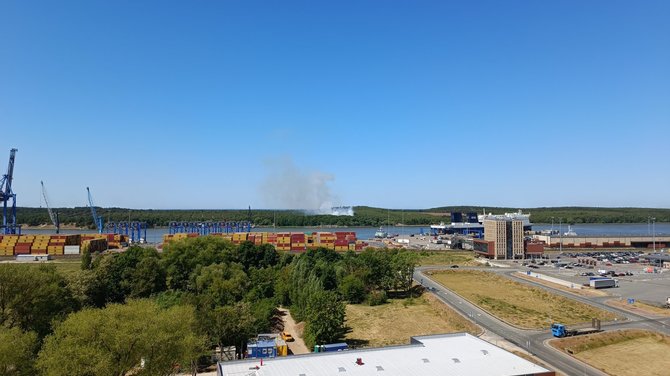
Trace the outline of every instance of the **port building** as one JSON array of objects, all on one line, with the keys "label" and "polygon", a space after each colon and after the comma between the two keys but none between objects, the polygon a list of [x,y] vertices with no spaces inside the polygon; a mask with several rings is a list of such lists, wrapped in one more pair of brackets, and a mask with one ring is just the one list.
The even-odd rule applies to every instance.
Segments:
[{"label": "port building", "polygon": [[636,235],[626,236],[572,236],[557,234],[551,235],[534,235],[533,238],[544,243],[550,248],[631,248],[644,248],[651,249],[653,248],[660,249],[670,245],[670,236],[665,235],[647,236]]},{"label": "port building", "polygon": [[524,258],[524,225],[522,220],[513,220],[503,217],[495,218],[485,219],[483,223],[484,227],[484,238],[473,240],[473,250],[483,256],[494,259],[516,259]]},{"label": "port building", "polygon": [[247,375],[266,376],[319,376],[330,375],[363,376],[371,375],[380,376],[403,376],[418,375],[427,376],[448,375],[471,376],[494,374],[501,376],[515,375],[554,376],[554,372],[535,364],[485,341],[466,333],[449,334],[412,337],[410,345],[392,346],[388,347],[308,354],[269,359],[252,359],[217,363],[217,376]]}]

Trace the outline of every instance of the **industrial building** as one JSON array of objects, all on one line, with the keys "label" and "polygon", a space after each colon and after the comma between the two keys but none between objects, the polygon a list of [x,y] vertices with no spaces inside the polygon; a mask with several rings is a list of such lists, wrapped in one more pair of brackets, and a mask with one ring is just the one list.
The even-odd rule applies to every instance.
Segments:
[{"label": "industrial building", "polygon": [[473,242],[474,251],[483,256],[495,259],[511,259],[524,258],[524,225],[522,220],[512,220],[504,218],[484,219],[484,239],[475,239]]},{"label": "industrial building", "polygon": [[217,376],[245,375],[268,376],[282,376],[286,375],[301,376],[343,375],[355,376],[372,375],[395,376],[422,375],[426,376],[441,375],[477,376],[494,374],[499,376],[518,375],[552,376],[556,373],[546,369],[467,333],[411,337],[411,344],[378,348],[318,353],[261,360],[257,359],[217,363]]},{"label": "industrial building", "polygon": [[666,247],[670,242],[670,236],[665,235],[647,236],[568,236],[559,234],[557,235],[534,235],[533,238],[546,243],[547,247],[556,248],[635,248],[660,249]]}]

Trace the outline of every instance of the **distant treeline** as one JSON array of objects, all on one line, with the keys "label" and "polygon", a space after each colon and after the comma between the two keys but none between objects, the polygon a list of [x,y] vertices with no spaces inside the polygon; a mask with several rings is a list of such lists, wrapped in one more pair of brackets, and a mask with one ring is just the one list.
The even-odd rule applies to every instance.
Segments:
[{"label": "distant treeline", "polygon": [[[498,214],[516,211],[520,208],[465,206],[442,207],[424,210],[392,210],[360,206],[355,208],[355,216],[308,215],[300,211],[284,210],[251,210],[251,221],[258,226],[315,226],[380,226],[388,224],[427,225],[442,222],[450,222],[450,212],[484,212]],[[590,223],[646,223],[649,217],[656,218],[656,222],[670,222],[670,209],[628,208],[557,207],[552,208],[523,208],[523,213],[530,213],[532,223],[552,223],[552,218],[557,224],[560,220],[567,224]],[[97,213],[106,221],[146,221],[150,227],[167,226],[170,221],[240,221],[249,219],[249,212],[245,210],[141,210],[118,208],[97,208]],[[73,225],[80,227],[94,227],[90,210],[87,206],[73,208],[57,208],[61,224]],[[17,221],[22,224],[37,226],[51,223],[46,209],[22,207],[17,209]]]}]

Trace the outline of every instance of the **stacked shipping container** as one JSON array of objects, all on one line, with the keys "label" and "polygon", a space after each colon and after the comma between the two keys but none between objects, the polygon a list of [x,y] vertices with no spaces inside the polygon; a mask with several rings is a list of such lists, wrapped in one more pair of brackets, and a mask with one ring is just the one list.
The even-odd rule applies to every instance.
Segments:
[{"label": "stacked shipping container", "polygon": [[[367,247],[368,243],[357,240],[355,232],[315,232],[310,234],[300,233],[280,233],[255,232],[251,233],[235,233],[231,234],[215,233],[210,235],[223,238],[237,244],[239,244],[245,241],[249,241],[256,245],[269,244],[274,245],[278,251],[282,251],[303,252],[308,249],[315,249],[321,247],[343,252],[350,250],[360,251]],[[163,235],[163,243],[167,244],[172,241],[186,238],[187,237],[200,236],[196,233],[180,233],[168,235]]]},{"label": "stacked shipping container", "polygon": [[80,235],[3,235],[0,241],[0,256],[8,256],[26,254],[40,254],[63,255],[66,246],[79,246],[80,239]]}]

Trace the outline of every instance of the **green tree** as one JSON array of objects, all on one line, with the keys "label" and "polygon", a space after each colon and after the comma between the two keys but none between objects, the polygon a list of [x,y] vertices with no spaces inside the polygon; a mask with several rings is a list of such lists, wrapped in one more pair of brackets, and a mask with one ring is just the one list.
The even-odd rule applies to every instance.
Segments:
[{"label": "green tree", "polygon": [[39,265],[41,266],[11,264],[0,266],[0,324],[9,327],[18,327],[25,331],[35,331],[40,339],[51,331],[52,320],[60,321],[70,312],[78,308],[77,303],[67,286],[66,280],[58,273],[53,265]]},{"label": "green tree", "polygon": [[305,341],[308,347],[312,347],[316,344],[322,344],[335,342],[341,339],[345,331],[344,327],[345,315],[345,306],[338,298],[337,293],[330,291],[318,291],[310,296],[307,313],[307,322],[305,326],[304,335]]},{"label": "green tree", "polygon": [[33,332],[23,332],[18,328],[8,328],[0,325],[0,375],[7,376],[31,376],[35,374],[34,367],[34,356],[37,346],[37,335]]},{"label": "green tree", "polygon": [[208,236],[186,239],[170,243],[165,249],[163,260],[166,272],[166,281],[168,289],[187,291],[193,289],[198,268],[221,263],[231,263],[236,260],[235,251],[235,245],[229,241],[216,237]]},{"label": "green tree", "polygon": [[254,318],[249,304],[240,302],[233,305],[222,306],[206,311],[204,315],[204,319],[201,323],[209,337],[211,341],[222,349],[226,346],[236,346],[238,355],[241,354],[243,345],[254,333]]},{"label": "green tree", "polygon": [[166,274],[163,268],[163,266],[156,257],[147,257],[138,262],[130,276],[129,284],[130,286],[129,298],[145,298],[166,290]]},{"label": "green tree", "polygon": [[386,250],[381,250],[367,249],[358,256],[361,263],[366,270],[365,279],[364,281],[369,290],[381,289],[387,291],[391,289],[392,287],[394,277],[391,265],[391,258]]},{"label": "green tree", "polygon": [[90,269],[92,261],[92,256],[89,249],[90,247],[87,245],[82,247],[81,266],[81,270],[86,270]]},{"label": "green tree", "polygon": [[393,285],[395,289],[408,291],[412,288],[414,270],[417,263],[417,255],[408,251],[402,250],[393,254],[391,260],[391,274],[394,281]]},{"label": "green tree", "polygon": [[190,370],[199,355],[203,353],[205,344],[204,337],[197,335],[194,330],[196,323],[193,307],[185,306],[177,306],[167,309],[161,309],[155,302],[147,300],[130,301],[126,304],[112,304],[102,309],[86,309],[70,315],[46,340],[37,360],[37,367],[44,376],[86,375],[107,376],[124,376],[130,372],[134,375],[174,375],[180,370]]},{"label": "green tree", "polygon": [[362,280],[353,274],[350,274],[344,277],[338,288],[341,296],[347,301],[352,304],[356,304],[360,303],[365,299],[366,293],[365,286]]},{"label": "green tree", "polygon": [[248,289],[249,283],[249,279],[240,264],[214,264],[201,268],[195,280],[195,286],[196,292],[212,306],[220,306],[232,304],[236,302],[241,301]]}]

